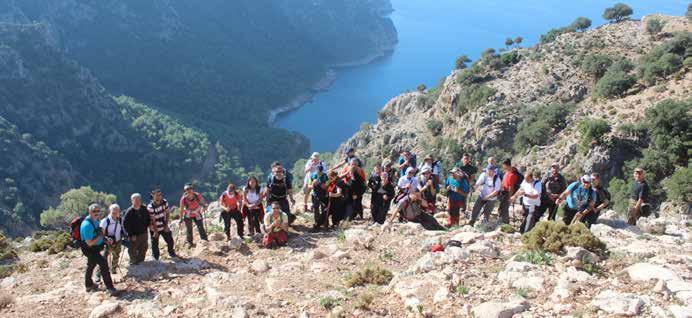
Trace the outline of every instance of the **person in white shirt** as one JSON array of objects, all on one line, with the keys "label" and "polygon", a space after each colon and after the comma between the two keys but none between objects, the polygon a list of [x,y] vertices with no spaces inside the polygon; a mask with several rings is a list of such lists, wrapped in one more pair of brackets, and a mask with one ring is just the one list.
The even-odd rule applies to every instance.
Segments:
[{"label": "person in white shirt", "polygon": [[104,250],[104,258],[108,261],[110,255],[111,264],[110,268],[112,273],[116,274],[118,267],[119,259],[122,247],[121,241],[122,242],[124,230],[120,218],[120,208],[118,204],[112,204],[109,208],[109,215],[100,221],[100,227],[104,235],[104,240],[106,244],[106,248]]},{"label": "person in white shirt", "polygon": [[411,190],[415,190],[418,184],[418,180],[415,174],[416,169],[412,167],[408,167],[406,170],[405,175],[399,178],[397,186],[398,190],[398,193],[395,199],[395,203],[396,203],[411,192]]},{"label": "person in white shirt", "polygon": [[314,152],[311,156],[307,161],[304,170],[305,175],[304,180],[302,191],[304,196],[304,212],[308,212],[308,200],[311,191],[308,186],[311,182],[311,178],[317,173],[318,167],[322,166],[323,171],[327,170],[322,161],[320,161],[319,154],[320,153]]},{"label": "person in white shirt", "polygon": [[518,191],[510,198],[510,202],[514,202],[520,195],[522,198],[522,204],[524,213],[524,217],[520,229],[520,233],[524,233],[530,231],[535,224],[537,217],[536,209],[540,206],[541,202],[542,185],[541,182],[541,172],[537,170],[531,174],[527,173],[524,178],[523,182],[522,182]]},{"label": "person in white shirt", "polygon": [[496,172],[496,168],[492,165],[488,165],[484,171],[478,178],[474,187],[474,188],[480,188],[480,194],[473,207],[471,219],[469,225],[473,226],[477,220],[479,214],[482,209],[486,223],[490,216],[490,213],[494,207],[501,189],[502,181]]}]

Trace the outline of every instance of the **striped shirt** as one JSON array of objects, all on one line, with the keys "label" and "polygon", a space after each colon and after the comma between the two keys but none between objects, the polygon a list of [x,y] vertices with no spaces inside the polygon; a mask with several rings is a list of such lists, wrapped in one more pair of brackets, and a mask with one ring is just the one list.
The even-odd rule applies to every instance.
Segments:
[{"label": "striped shirt", "polygon": [[147,205],[147,209],[151,217],[155,223],[158,231],[164,231],[166,224],[166,212],[168,208],[168,202],[163,198],[158,206],[153,200]]}]

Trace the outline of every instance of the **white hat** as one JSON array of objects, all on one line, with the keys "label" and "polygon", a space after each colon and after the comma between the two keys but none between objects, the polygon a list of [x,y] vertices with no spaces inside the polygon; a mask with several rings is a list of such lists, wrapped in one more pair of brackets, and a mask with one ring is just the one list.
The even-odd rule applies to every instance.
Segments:
[{"label": "white hat", "polygon": [[590,183],[591,181],[591,177],[588,175],[584,175],[581,177],[581,181],[584,182]]},{"label": "white hat", "polygon": [[319,158],[319,153],[317,152],[313,152],[310,158],[312,159]]},{"label": "white hat", "polygon": [[432,172],[432,168],[430,166],[426,165],[424,165],[421,169],[421,173],[423,173],[423,174],[428,172]]},{"label": "white hat", "polygon": [[410,174],[409,173],[415,172],[415,168],[411,167],[408,167],[406,170],[406,174]]}]

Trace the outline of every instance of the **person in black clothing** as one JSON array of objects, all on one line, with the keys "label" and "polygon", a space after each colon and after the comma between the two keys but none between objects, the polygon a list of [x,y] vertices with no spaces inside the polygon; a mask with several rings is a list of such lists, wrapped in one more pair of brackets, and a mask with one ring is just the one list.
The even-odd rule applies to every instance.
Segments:
[{"label": "person in black clothing", "polygon": [[151,223],[151,219],[148,211],[142,204],[142,199],[140,193],[136,193],[131,196],[131,201],[132,205],[127,209],[123,218],[123,225],[128,236],[130,244],[128,251],[130,258],[130,264],[135,265],[144,261],[148,247],[148,243],[147,230]]},{"label": "person in black clothing", "polygon": [[151,245],[151,249],[154,259],[159,260],[160,255],[159,246],[159,238],[162,237],[166,243],[168,255],[172,258],[176,257],[173,235],[169,227],[170,217],[169,208],[167,200],[163,198],[162,192],[158,188],[151,191],[151,197],[152,199],[147,206],[147,210],[150,215],[151,221],[150,231]]},{"label": "person in black clothing", "polygon": [[638,167],[634,171],[634,178],[635,180],[632,186],[632,191],[628,216],[628,225],[636,225],[637,221],[640,216],[648,217],[651,212],[650,201],[649,203],[650,189],[648,184],[644,179],[644,173],[643,169]]},{"label": "person in black clothing", "polygon": [[278,202],[281,208],[281,211],[285,212],[288,216],[289,225],[291,225],[297,217],[290,212],[289,198],[293,205],[295,202],[292,191],[292,184],[286,177],[286,172],[282,165],[274,165],[272,175],[267,183],[266,190],[267,206],[270,207],[273,202]]},{"label": "person in black clothing", "polygon": [[418,180],[418,191],[420,191],[422,195],[423,200],[427,202],[426,212],[430,214],[434,215],[436,208],[436,198],[439,186],[435,178],[432,177],[432,168],[429,166],[422,166]]},{"label": "person in black clothing", "polygon": [[551,170],[549,175],[542,181],[541,204],[537,209],[536,219],[538,220],[542,217],[544,213],[548,212],[547,220],[555,221],[558,206],[555,202],[560,195],[564,192],[567,186],[566,180],[559,172],[559,164],[553,163],[551,166]]},{"label": "person in black clothing", "polygon": [[596,193],[596,198],[593,211],[583,217],[582,219],[589,228],[597,222],[600,212],[610,204],[610,194],[607,190],[603,185],[601,181],[599,173],[592,173],[591,176],[592,188]]},{"label": "person in black clothing", "polygon": [[346,209],[346,201],[349,195],[349,186],[343,179],[338,177],[338,173],[332,170],[328,174],[329,179],[328,192],[329,201],[328,210],[328,214],[331,215],[332,223],[332,227],[337,227],[342,220],[346,219],[345,211]]},{"label": "person in black clothing", "polygon": [[88,208],[88,216],[84,219],[80,225],[80,238],[79,245],[83,255],[87,257],[87,265],[85,273],[85,286],[87,292],[98,291],[97,285],[93,282],[92,278],[95,267],[98,265],[103,277],[103,281],[111,295],[117,295],[118,291],[114,287],[110,273],[107,260],[101,254],[104,242],[104,235],[99,227],[98,218],[100,214],[100,206],[97,204],[91,204]]},{"label": "person in black clothing", "polygon": [[365,177],[363,171],[359,166],[358,159],[355,158],[351,160],[349,172],[347,178],[351,196],[350,195],[347,204],[347,216],[351,221],[357,217],[362,219],[364,210],[362,202],[363,196],[367,188]]},{"label": "person in black clothing", "polygon": [[477,167],[473,164],[471,162],[471,155],[467,153],[465,153],[462,157],[461,161],[456,163],[456,167],[460,169],[462,171],[468,176],[469,184],[472,184],[471,180],[475,180],[475,178],[477,171]]},{"label": "person in black clothing", "polygon": [[326,220],[328,202],[327,189],[328,177],[324,170],[324,166],[317,166],[317,173],[311,177],[308,187],[310,191],[312,202],[312,207],[314,219],[313,232],[319,231],[320,227],[328,225],[328,220]]},{"label": "person in black clothing", "polygon": [[395,190],[393,185],[390,180],[390,176],[385,172],[379,172],[381,173],[372,175],[369,180],[368,185],[372,192],[371,199],[371,214],[373,223],[383,224],[385,221],[388,210],[389,211],[391,203],[395,194]]}]

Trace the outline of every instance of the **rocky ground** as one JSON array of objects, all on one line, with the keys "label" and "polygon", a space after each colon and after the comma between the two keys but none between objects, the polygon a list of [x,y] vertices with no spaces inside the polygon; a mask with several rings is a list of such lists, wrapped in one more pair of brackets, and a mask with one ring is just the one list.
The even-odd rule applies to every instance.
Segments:
[{"label": "rocky ground", "polygon": [[[627,226],[611,213],[606,213],[599,224],[592,226],[592,232],[607,244],[608,254],[600,256],[580,248],[569,248],[561,255],[552,254],[534,263],[521,261],[526,255],[518,233],[508,234],[491,226],[475,228],[465,226],[442,232],[425,231],[417,224],[396,224],[384,233],[379,227],[370,227],[366,221],[355,221],[344,230],[314,234],[307,232],[312,217],[303,213],[291,233],[288,246],[272,250],[259,248],[258,238],[226,241],[223,233],[213,232],[210,242],[199,242],[194,249],[177,248],[183,259],[154,261],[150,255],[144,264],[134,266],[122,265],[122,273],[115,275],[116,286],[125,291],[119,297],[111,297],[104,292],[86,293],[82,284],[85,260],[78,251],[67,251],[57,255],[21,251],[19,262],[26,265],[26,271],[0,281],[2,317],[278,317],[547,317],[565,316],[586,317],[636,316],[653,317],[692,317],[692,246],[689,234],[690,222],[687,216],[666,216],[641,222],[641,228]],[[346,277],[366,267],[387,269],[394,275],[388,285],[346,287]],[[430,245],[452,239],[462,241],[462,247],[448,247],[442,252],[430,252]],[[218,224],[215,219],[209,228],[218,231]]]}]

